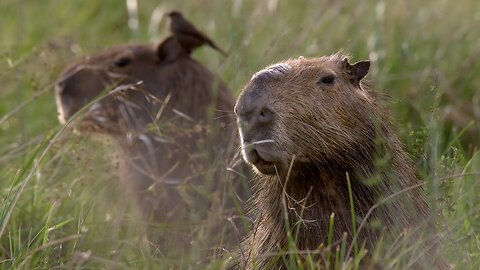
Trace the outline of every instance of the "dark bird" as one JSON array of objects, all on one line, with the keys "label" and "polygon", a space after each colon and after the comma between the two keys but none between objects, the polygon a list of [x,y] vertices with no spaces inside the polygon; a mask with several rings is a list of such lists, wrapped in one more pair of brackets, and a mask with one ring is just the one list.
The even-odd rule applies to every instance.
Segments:
[{"label": "dark bird", "polygon": [[179,43],[183,46],[187,53],[191,53],[195,49],[203,45],[203,44],[207,44],[211,47],[220,52],[222,55],[227,56],[227,54],[215,44],[215,43],[199,30],[190,22],[178,11],[172,11],[166,14],[171,18],[170,25],[170,30],[172,34],[176,37]]}]

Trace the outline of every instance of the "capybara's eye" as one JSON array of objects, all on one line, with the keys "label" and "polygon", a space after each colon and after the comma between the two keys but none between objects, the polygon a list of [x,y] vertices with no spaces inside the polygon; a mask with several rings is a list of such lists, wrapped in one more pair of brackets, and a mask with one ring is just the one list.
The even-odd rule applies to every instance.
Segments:
[{"label": "capybara's eye", "polygon": [[124,67],[131,63],[131,58],[125,57],[121,57],[119,58],[114,61],[114,65],[118,67]]},{"label": "capybara's eye", "polygon": [[331,75],[327,75],[321,78],[321,83],[326,84],[333,84],[335,80],[335,79],[334,75],[330,74]]}]

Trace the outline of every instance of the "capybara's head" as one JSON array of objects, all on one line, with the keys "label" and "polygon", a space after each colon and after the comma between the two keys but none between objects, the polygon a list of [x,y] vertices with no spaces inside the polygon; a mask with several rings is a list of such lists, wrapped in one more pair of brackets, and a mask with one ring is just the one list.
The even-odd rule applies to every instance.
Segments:
[{"label": "capybara's head", "polygon": [[[189,74],[189,70],[194,69],[198,71],[200,65],[191,59],[174,37],[169,37],[157,46],[148,44],[140,45],[128,45],[114,48],[74,63],[65,69],[56,83],[55,94],[59,120],[64,123],[87,104],[98,98],[97,102],[91,107],[87,114],[89,120],[95,121],[97,125],[101,125],[105,122],[116,121],[130,113],[128,117],[135,118],[139,121],[145,121],[147,111],[153,107],[152,99],[159,98],[164,99],[171,91],[174,97],[181,84],[177,79],[182,77],[183,71],[194,84],[200,84],[194,81],[195,75]],[[199,77],[205,80],[211,79],[202,73]],[[145,93],[153,95],[149,98]],[[136,114],[131,112],[137,110]],[[157,109],[160,104],[156,104]]]},{"label": "capybara's head", "polygon": [[371,92],[361,81],[367,74],[370,66],[369,60],[350,64],[347,57],[339,54],[334,55],[317,58],[302,58],[288,60],[268,67],[254,74],[241,93],[236,103],[235,110],[245,160],[256,168],[257,173],[269,175],[286,173],[293,159],[297,162],[307,162],[326,167],[334,162],[338,164],[346,164],[373,151],[376,131],[375,117],[382,113],[376,103],[375,93]]}]

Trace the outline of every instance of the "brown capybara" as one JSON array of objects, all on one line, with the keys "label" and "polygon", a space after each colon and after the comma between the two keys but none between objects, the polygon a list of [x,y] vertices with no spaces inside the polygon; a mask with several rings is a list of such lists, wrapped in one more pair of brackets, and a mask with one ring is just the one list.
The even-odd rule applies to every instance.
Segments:
[{"label": "brown capybara", "polygon": [[[239,258],[234,267],[242,269],[275,269],[284,268],[286,263],[292,263],[292,253],[298,254],[293,262],[305,257],[311,250],[321,264],[332,267],[333,260],[320,255],[322,250],[336,250],[345,239],[348,257],[353,256],[355,248],[352,244],[356,239],[357,248],[364,247],[371,252],[378,238],[391,234],[395,237],[405,230],[415,228],[423,223],[431,224],[430,213],[413,163],[393,130],[388,111],[383,105],[379,94],[365,84],[362,80],[368,73],[370,62],[366,61],[350,64],[346,56],[335,54],[319,58],[309,58],[290,59],[264,69],[254,74],[239,96],[235,107],[235,111],[245,161],[251,165],[256,173],[255,192],[251,201],[252,229],[242,246]],[[434,262],[430,258],[408,260],[423,252],[430,252],[435,241],[423,244],[418,237],[409,252],[411,256],[403,266],[420,267]],[[333,222],[332,240],[328,241],[330,216]],[[403,239],[397,239],[397,246]]]},{"label": "brown capybara", "polygon": [[227,174],[226,169],[232,166],[234,147],[231,138],[235,131],[228,122],[233,122],[226,115],[234,107],[234,100],[228,88],[222,81],[189,55],[174,37],[169,37],[157,46],[152,44],[128,45],[110,49],[72,64],[63,72],[56,84],[56,99],[60,121],[64,123],[72,120],[81,131],[107,134],[115,139],[120,158],[119,168],[121,181],[126,185],[145,215],[157,222],[175,221],[179,224],[190,225],[183,217],[213,213],[218,220],[211,223],[223,224],[228,210],[238,204],[237,197],[245,196],[244,184]]}]

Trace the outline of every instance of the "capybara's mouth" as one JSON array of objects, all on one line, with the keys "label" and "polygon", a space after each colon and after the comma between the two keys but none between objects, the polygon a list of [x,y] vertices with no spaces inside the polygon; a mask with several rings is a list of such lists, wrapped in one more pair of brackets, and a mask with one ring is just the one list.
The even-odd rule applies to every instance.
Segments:
[{"label": "capybara's mouth", "polygon": [[274,162],[269,162],[264,160],[260,158],[254,163],[252,163],[259,172],[263,174],[270,175],[278,173]]},{"label": "capybara's mouth", "polygon": [[276,165],[278,165],[278,163],[272,160],[268,159],[269,155],[268,153],[264,153],[264,151],[258,150],[254,148],[250,148],[250,149],[245,150],[245,157],[246,161],[252,164],[260,173],[269,175],[272,174],[276,174],[277,170]]}]

